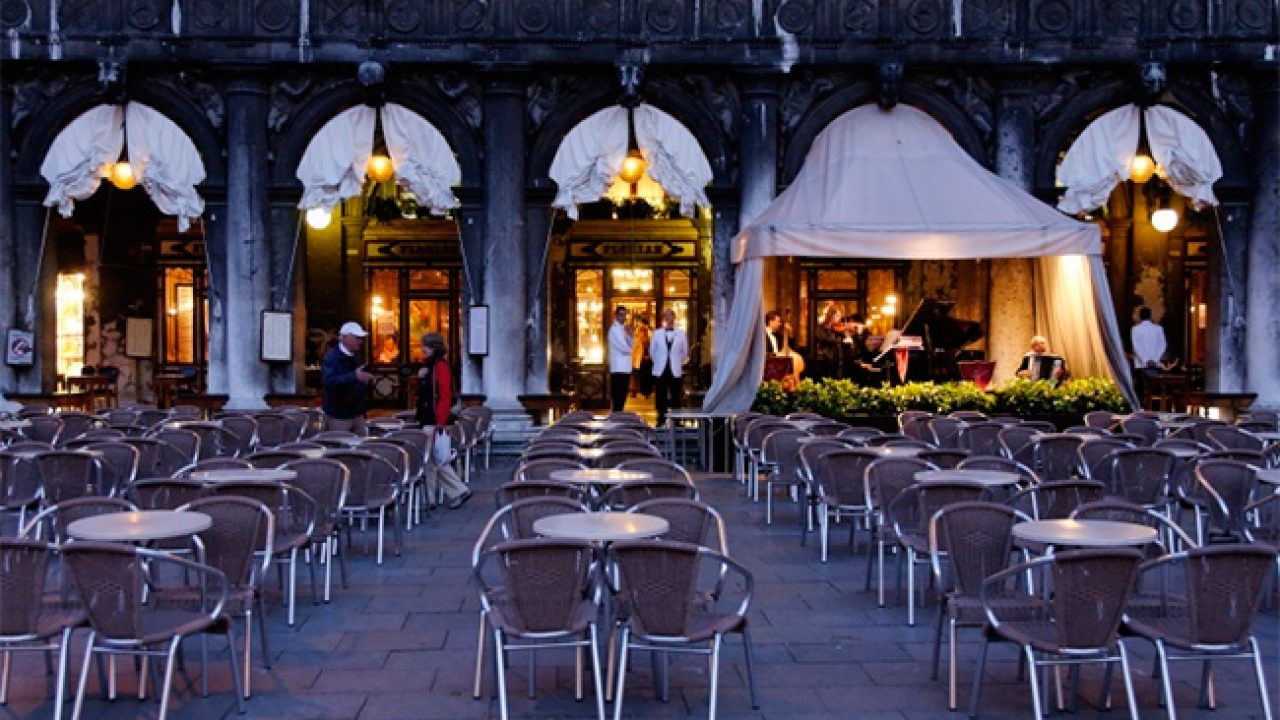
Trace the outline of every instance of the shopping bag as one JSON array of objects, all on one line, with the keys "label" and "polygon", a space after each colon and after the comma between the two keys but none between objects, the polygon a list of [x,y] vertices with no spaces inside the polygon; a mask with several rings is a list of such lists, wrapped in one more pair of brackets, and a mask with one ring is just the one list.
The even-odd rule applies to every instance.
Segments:
[{"label": "shopping bag", "polygon": [[446,432],[441,431],[436,434],[432,447],[431,458],[434,465],[441,466],[448,465],[451,460],[452,452],[450,435]]}]

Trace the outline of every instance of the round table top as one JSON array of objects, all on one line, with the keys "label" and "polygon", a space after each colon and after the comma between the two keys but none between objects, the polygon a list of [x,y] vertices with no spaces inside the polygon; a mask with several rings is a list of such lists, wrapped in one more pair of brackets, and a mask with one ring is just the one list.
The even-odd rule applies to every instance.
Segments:
[{"label": "round table top", "polygon": [[550,480],[578,484],[592,484],[601,485],[648,480],[652,479],[652,473],[620,470],[608,468],[600,469],[566,469],[556,470],[550,473]]},{"label": "round table top", "polygon": [[190,474],[190,479],[206,483],[216,483],[242,481],[265,481],[286,482],[296,479],[296,471],[284,469],[272,469],[253,468],[249,469],[226,469],[195,471]]},{"label": "round table top", "polygon": [[1280,431],[1256,431],[1252,434],[1260,439],[1269,442],[1273,442],[1280,441]]},{"label": "round table top", "polygon": [[27,428],[31,426],[31,421],[27,419],[13,419],[9,420],[0,420],[0,430],[17,430]]},{"label": "round table top", "polygon": [[578,448],[577,453],[583,460],[599,460],[606,452],[604,448]]},{"label": "round table top", "polygon": [[806,431],[822,422],[821,420],[807,419],[799,419],[795,420],[787,420],[788,423],[797,428]]},{"label": "round table top", "polygon": [[1144,545],[1156,540],[1158,534],[1154,528],[1133,523],[1102,520],[1055,519],[1026,522],[1015,524],[1012,529],[1013,535],[1021,540],[1045,544],[1084,547],[1112,547]]},{"label": "round table top", "polygon": [[1280,485],[1280,469],[1255,469],[1255,473],[1258,481],[1270,484]]},{"label": "round table top", "polygon": [[881,446],[873,449],[879,454],[886,457],[914,457],[920,454],[924,449],[913,446]]},{"label": "round table top", "polygon": [[579,433],[576,437],[577,444],[584,446],[590,446],[600,441],[603,435],[599,433]]},{"label": "round table top", "polygon": [[313,459],[318,459],[324,457],[327,448],[320,447],[322,448],[304,448],[290,451],[292,452],[296,452],[302,455],[306,458]]},{"label": "round table top", "polygon": [[1184,459],[1198,457],[1201,451],[1191,447],[1181,446],[1173,446],[1171,447],[1158,447],[1154,449],[1162,450],[1171,454],[1177,458]]},{"label": "round table top", "polygon": [[210,527],[213,522],[209,516],[200,512],[168,510],[143,510],[145,511],[111,513],[80,519],[68,525],[67,532],[72,538],[89,541],[137,542],[175,538],[192,535]]},{"label": "round table top", "polygon": [[223,423],[219,420],[199,420],[187,419],[183,420],[170,420],[165,422],[164,426],[169,428],[184,429],[211,428],[221,428]]},{"label": "round table top", "polygon": [[536,520],[533,525],[533,532],[544,537],[601,542],[649,538],[664,534],[670,529],[667,519],[641,513],[609,512],[593,513],[569,513],[549,516]]},{"label": "round table top", "polygon": [[1012,472],[977,469],[956,469],[952,468],[917,472],[913,477],[920,482],[949,482],[954,481],[971,482],[990,487],[997,487],[1017,484],[1021,479],[1020,475]]}]

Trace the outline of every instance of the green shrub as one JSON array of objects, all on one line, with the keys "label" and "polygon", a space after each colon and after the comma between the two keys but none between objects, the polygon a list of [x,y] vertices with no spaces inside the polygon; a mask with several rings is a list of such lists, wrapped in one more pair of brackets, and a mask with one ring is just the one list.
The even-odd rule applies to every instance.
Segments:
[{"label": "green shrub", "polygon": [[786,391],[779,381],[762,382],[752,408],[758,412],[779,415],[800,411],[816,412],[829,417],[840,417],[858,414],[887,415],[909,410],[924,410],[943,414],[961,410],[975,410],[988,413],[1004,413],[1016,415],[1081,414],[1095,410],[1124,411],[1127,406],[1119,390],[1111,381],[1099,378],[1083,378],[1065,382],[1055,388],[1051,382],[1016,379],[986,393],[971,383],[912,383],[896,386],[864,387],[840,379],[802,380],[793,391]]}]

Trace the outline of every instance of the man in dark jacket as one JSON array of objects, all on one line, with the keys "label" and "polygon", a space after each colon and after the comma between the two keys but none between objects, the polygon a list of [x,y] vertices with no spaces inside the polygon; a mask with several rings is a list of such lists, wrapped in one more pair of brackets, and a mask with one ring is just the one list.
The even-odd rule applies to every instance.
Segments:
[{"label": "man in dark jacket", "polygon": [[367,334],[357,322],[347,322],[340,328],[338,344],[327,352],[322,361],[323,412],[326,416],[326,429],[350,431],[362,436],[366,434],[365,420],[366,406],[366,385],[374,379],[373,375],[364,369],[364,363],[360,351]]}]

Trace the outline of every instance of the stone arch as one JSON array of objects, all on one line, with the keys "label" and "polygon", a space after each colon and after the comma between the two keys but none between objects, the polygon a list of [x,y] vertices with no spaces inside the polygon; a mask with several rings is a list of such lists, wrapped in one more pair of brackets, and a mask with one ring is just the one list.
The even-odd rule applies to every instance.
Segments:
[{"label": "stone arch", "polygon": [[[711,165],[714,175],[712,186],[723,186],[731,184],[732,178],[728,135],[709,112],[691,96],[674,82],[663,78],[656,78],[643,84],[641,94],[643,102],[666,112],[679,121],[694,135]],[[599,82],[588,92],[576,93],[571,100],[558,104],[538,130],[531,143],[527,170],[529,187],[540,189],[555,189],[548,175],[551,163],[565,136],[581,122],[594,113],[617,102],[618,88]]]},{"label": "stone arch", "polygon": [[[304,102],[288,123],[288,128],[276,141],[274,162],[271,173],[271,184],[276,187],[300,187],[295,174],[302,156],[311,140],[323,125],[343,110],[365,102],[368,97],[367,90],[353,80],[326,88],[319,96]],[[440,98],[424,94],[421,87],[411,87],[392,81],[386,87],[385,100],[402,105],[425,118],[443,134],[458,159],[462,172],[462,186],[477,187],[481,184],[481,167],[482,153],[474,134],[463,117]]]},{"label": "stone arch", "polygon": [[[850,110],[875,101],[875,85],[868,81],[857,81],[838,90],[811,108],[798,125],[784,151],[779,176],[779,185],[788,185],[798,173],[816,137],[834,120]],[[920,109],[942,124],[966,152],[981,164],[987,166],[985,147],[982,136],[963,111],[941,96],[908,82],[903,88],[900,102]]]},{"label": "stone arch", "polygon": [[[1066,102],[1055,118],[1042,128],[1035,160],[1034,183],[1038,192],[1055,193],[1055,176],[1059,154],[1066,151],[1080,134],[1098,115],[1137,100],[1137,92],[1128,81],[1116,78],[1079,93]],[[1160,97],[1159,102],[1179,110],[1203,128],[1212,141],[1222,163],[1224,172],[1223,179],[1216,184],[1218,188],[1240,189],[1248,186],[1248,171],[1240,145],[1232,129],[1210,98],[1203,93],[1181,85],[1173,85]]]},{"label": "stone arch", "polygon": [[[26,118],[15,134],[14,147],[19,148],[14,174],[19,183],[43,186],[44,182],[39,173],[40,165],[57,135],[75,118],[95,106],[118,100],[103,93],[97,82],[87,77],[75,79],[72,84]],[[223,133],[212,126],[200,108],[184,99],[181,94],[168,91],[165,84],[147,82],[129,81],[127,99],[150,106],[175,122],[193,141],[205,164],[206,180],[198,187],[225,187],[225,163],[223,149]],[[32,121],[38,116],[39,122]]]}]

